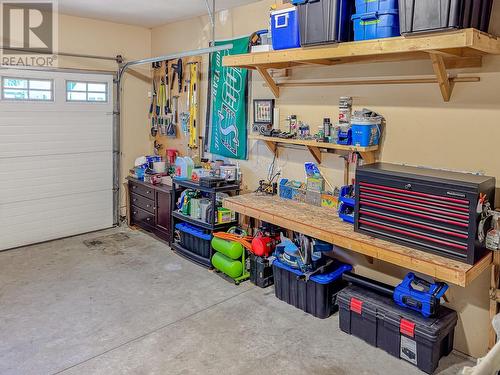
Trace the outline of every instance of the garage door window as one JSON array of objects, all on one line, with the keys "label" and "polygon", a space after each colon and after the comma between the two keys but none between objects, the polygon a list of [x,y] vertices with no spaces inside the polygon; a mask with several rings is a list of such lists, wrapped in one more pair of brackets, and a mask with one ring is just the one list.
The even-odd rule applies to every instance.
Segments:
[{"label": "garage door window", "polygon": [[67,81],[66,85],[67,93],[67,101],[74,102],[108,102],[107,94],[107,83],[87,82]]},{"label": "garage door window", "polygon": [[12,77],[2,77],[2,99],[6,100],[33,101],[53,101],[53,91],[54,85],[52,80],[16,78]]}]

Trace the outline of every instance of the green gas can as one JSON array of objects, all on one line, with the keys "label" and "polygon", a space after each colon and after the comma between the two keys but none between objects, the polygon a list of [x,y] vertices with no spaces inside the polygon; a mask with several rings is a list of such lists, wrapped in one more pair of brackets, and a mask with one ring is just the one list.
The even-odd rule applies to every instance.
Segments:
[{"label": "green gas can", "polygon": [[241,261],[231,259],[225,255],[221,252],[213,254],[212,261],[212,265],[218,270],[222,272],[231,278],[236,279],[243,275],[243,266]]}]

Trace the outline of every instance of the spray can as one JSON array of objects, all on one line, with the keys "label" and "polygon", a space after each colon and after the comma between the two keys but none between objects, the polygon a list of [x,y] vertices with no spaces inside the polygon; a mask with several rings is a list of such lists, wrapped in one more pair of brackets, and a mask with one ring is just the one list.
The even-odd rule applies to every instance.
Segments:
[{"label": "spray can", "polygon": [[331,125],[330,118],[324,118],[323,125],[323,135],[325,139],[328,139],[331,135]]}]

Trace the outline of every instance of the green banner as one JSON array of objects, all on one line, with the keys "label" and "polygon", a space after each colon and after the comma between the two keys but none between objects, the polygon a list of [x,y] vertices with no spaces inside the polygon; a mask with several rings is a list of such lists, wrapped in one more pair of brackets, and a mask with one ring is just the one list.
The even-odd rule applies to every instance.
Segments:
[{"label": "green banner", "polygon": [[210,134],[210,152],[225,157],[237,159],[247,159],[247,97],[248,73],[247,69],[222,67],[223,56],[248,53],[249,37],[235,39],[216,42],[216,46],[230,43],[234,44],[232,49],[212,53],[210,57],[210,72],[209,77],[211,108],[209,120]]}]

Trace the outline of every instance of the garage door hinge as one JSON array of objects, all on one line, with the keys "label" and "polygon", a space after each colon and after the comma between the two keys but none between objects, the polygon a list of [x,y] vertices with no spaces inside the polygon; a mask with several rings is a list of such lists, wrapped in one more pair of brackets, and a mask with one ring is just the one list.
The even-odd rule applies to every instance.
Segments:
[{"label": "garage door hinge", "polygon": [[113,111],[113,115],[120,115],[120,111]]}]

